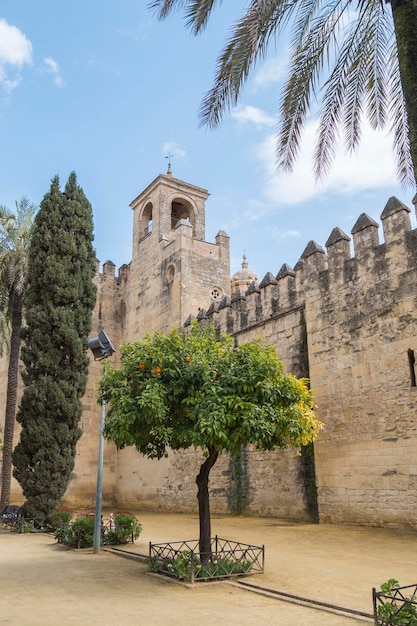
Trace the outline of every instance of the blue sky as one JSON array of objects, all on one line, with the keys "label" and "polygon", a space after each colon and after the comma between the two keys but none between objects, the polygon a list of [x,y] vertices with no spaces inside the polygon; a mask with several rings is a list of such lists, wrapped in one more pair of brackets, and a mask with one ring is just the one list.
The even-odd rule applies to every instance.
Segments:
[{"label": "blue sky", "polygon": [[310,238],[323,246],[335,225],[348,234],[362,211],[377,220],[390,196],[395,195],[412,209],[412,189],[402,190],[396,179],[390,138],[364,128],[361,150],[351,158],[340,152],[328,178],[316,186],[311,174],[311,146],[314,135],[314,118],[308,121],[302,155],[292,176],[277,174],[274,164],[274,139],[281,81],[285,73],[286,47],[271,50],[264,64],[254,70],[237,106],[214,132],[198,126],[198,110],[202,97],[211,85],[216,59],[230,25],[244,3],[225,3],[215,12],[205,33],[195,39],[177,14],[160,23],[147,8],[148,0],[71,0],[2,0],[0,12],[0,203],[11,208],[23,195],[38,204],[48,190],[51,178],[58,173],[63,187],[73,169],[94,209],[96,253],[101,262],[111,259],[117,266],[130,261],[132,213],[129,204],[158,174],[167,172],[167,153],[172,153],[173,176],[207,189],[211,195],[206,205],[206,239],[211,242],[220,228],[231,236],[231,272],[239,269],[244,250],[251,268],[262,278],[268,270],[276,274],[284,262],[294,266]]}]

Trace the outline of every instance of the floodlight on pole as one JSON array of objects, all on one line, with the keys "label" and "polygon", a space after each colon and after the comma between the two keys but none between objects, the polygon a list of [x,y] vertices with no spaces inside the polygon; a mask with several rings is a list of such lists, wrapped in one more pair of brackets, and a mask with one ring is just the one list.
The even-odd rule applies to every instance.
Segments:
[{"label": "floodlight on pole", "polygon": [[[103,463],[104,441],[105,403],[104,395],[102,390],[99,441],[98,466],[97,475],[96,498],[94,526],[93,549],[93,553],[97,554],[100,550],[101,536],[101,522],[102,500],[102,485]],[[88,342],[88,346],[91,350],[95,360],[102,360],[111,356],[116,350],[104,330],[101,330],[98,336],[91,338]]]}]

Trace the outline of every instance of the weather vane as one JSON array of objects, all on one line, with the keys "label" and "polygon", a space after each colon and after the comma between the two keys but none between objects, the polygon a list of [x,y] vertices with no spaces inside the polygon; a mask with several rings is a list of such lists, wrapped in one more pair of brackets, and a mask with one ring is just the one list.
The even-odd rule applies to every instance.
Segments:
[{"label": "weather vane", "polygon": [[168,155],[164,158],[168,159],[168,165],[167,174],[168,176],[172,176],[171,161],[171,159],[174,155],[171,154],[171,152],[168,152]]}]

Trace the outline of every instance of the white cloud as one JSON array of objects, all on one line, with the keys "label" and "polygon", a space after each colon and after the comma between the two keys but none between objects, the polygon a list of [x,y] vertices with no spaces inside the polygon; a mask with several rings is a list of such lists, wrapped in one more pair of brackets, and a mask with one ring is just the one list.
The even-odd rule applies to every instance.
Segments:
[{"label": "white cloud", "polygon": [[262,228],[257,231],[259,233],[263,233],[267,236],[278,240],[285,241],[297,239],[301,237],[301,235],[299,231],[291,229],[284,230],[278,227],[274,224],[268,224],[268,226]]},{"label": "white cloud", "polygon": [[4,69],[0,64],[0,84],[8,95],[19,85],[21,81],[20,75],[13,79],[8,78]]},{"label": "white cloud", "polygon": [[301,149],[292,174],[287,174],[277,171],[275,166],[276,160],[275,155],[276,137],[270,133],[257,148],[256,157],[263,167],[265,180],[265,194],[270,202],[289,205],[301,203],[332,192],[347,195],[368,190],[398,185],[391,139],[381,132],[374,131],[364,123],[362,137],[359,149],[351,155],[345,153],[342,146],[338,148],[330,172],[320,183],[316,182],[313,173],[313,161],[314,143],[317,127],[317,121],[310,121],[304,128]]},{"label": "white cloud", "polygon": [[163,144],[162,150],[162,154],[167,157],[169,156],[172,157],[178,157],[182,158],[186,156],[186,151],[182,148],[172,141],[168,141]]},{"label": "white cloud", "polygon": [[66,85],[62,77],[60,68],[58,63],[51,57],[47,57],[44,59],[45,71],[53,75],[53,83],[58,87],[62,87]]},{"label": "white cloud", "polygon": [[285,230],[287,231],[282,231],[277,233],[276,236],[277,236],[282,239],[291,239],[298,238],[301,236],[299,231],[293,230]]},{"label": "white cloud", "polygon": [[32,44],[26,37],[17,27],[9,25],[5,19],[1,18],[0,21],[0,62],[2,65],[7,64],[14,66],[20,69],[23,65],[32,63]]},{"label": "white cloud", "polygon": [[120,37],[131,39],[135,41],[142,41],[146,40],[149,36],[150,31],[153,23],[152,20],[149,20],[140,22],[137,27],[133,28],[117,29],[116,32]]},{"label": "white cloud", "polygon": [[53,58],[49,57],[48,57],[44,59],[44,62],[46,66],[51,73],[55,73],[59,72],[59,68],[58,64]]},{"label": "white cloud", "polygon": [[254,77],[253,82],[255,88],[260,87],[265,87],[280,82],[284,76],[288,61],[288,55],[283,53],[280,57],[276,57],[268,59]]},{"label": "white cloud", "polygon": [[21,81],[21,77],[19,72],[25,65],[32,66],[32,44],[22,32],[16,27],[11,25],[2,17],[0,20],[0,86],[9,94],[16,88]]},{"label": "white cloud", "polygon": [[231,110],[231,117],[243,125],[247,125],[251,124],[260,127],[268,127],[275,126],[276,120],[264,111],[256,107],[249,105],[241,105]]}]

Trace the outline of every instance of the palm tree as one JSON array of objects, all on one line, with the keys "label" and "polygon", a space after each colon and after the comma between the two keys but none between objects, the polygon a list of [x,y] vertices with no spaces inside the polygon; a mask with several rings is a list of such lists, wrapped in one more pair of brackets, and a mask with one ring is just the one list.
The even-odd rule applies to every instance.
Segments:
[{"label": "palm tree", "polygon": [[0,345],[8,344],[9,350],[9,355],[6,404],[3,445],[2,478],[0,505],[9,504],[12,469],[12,455],[19,369],[20,337],[23,309],[23,298],[27,282],[28,270],[28,251],[33,221],[36,209],[26,198],[22,198],[16,205],[16,213],[11,212],[6,208],[0,205]]},{"label": "palm tree", "polygon": [[[381,129],[388,126],[393,133],[398,176],[401,182],[416,185],[417,176],[417,0],[251,0],[243,16],[234,24],[229,38],[218,59],[214,84],[203,100],[200,112],[201,122],[211,127],[218,125],[230,106],[235,105],[250,71],[265,55],[271,40],[279,37],[288,25],[290,32],[291,51],[288,77],[284,86],[281,100],[279,130],[277,140],[277,165],[291,171],[297,155],[303,127],[308,113],[314,110],[318,99],[320,120],[314,159],[314,170],[318,178],[327,172],[334,156],[335,143],[342,129],[346,147],[350,150],[357,148],[361,135],[361,120],[366,115],[374,129]],[[150,5],[161,20],[175,10],[182,10],[193,33],[198,34],[204,29],[218,0],[153,0]]]}]

